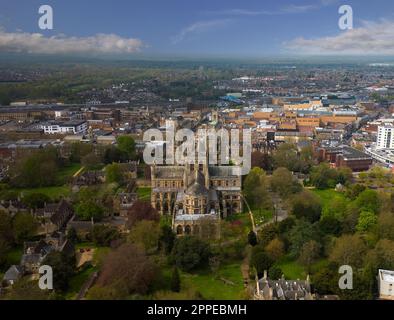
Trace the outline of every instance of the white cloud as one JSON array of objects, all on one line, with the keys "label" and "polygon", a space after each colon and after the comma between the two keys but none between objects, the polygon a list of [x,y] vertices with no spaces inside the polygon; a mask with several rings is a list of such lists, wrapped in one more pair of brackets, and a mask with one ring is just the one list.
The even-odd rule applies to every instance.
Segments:
[{"label": "white cloud", "polygon": [[141,40],[132,38],[123,38],[115,34],[97,34],[93,36],[85,37],[68,37],[64,35],[59,35],[47,37],[39,33],[16,32],[12,33],[0,30],[0,52],[16,52],[40,54],[116,54],[133,53],[138,51],[144,46]]},{"label": "white cloud", "polygon": [[306,39],[302,37],[293,40],[284,44],[286,48],[305,54],[330,54],[363,55],[394,55],[394,21],[382,20],[378,22],[372,22],[364,21],[361,27],[350,30],[344,31],[335,36],[317,38],[313,39]]},{"label": "white cloud", "polygon": [[230,22],[232,20],[228,19],[219,19],[217,20],[199,21],[181,30],[176,36],[172,37],[172,44],[176,44],[182,41],[190,34],[196,33],[205,32],[217,27],[224,26]]}]

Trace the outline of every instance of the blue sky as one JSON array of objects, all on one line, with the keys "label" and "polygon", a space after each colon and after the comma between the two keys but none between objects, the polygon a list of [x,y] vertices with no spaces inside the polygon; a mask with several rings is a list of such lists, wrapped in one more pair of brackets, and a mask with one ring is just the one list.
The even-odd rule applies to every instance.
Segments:
[{"label": "blue sky", "polygon": [[[328,54],[332,53],[379,54],[394,55],[394,1],[390,0],[275,0],[249,0],[245,1],[225,0],[182,0],[119,0],[105,1],[83,0],[54,1],[18,0],[8,1],[2,0],[0,4],[0,52],[13,51],[48,53],[76,53],[80,47],[82,54],[97,53],[148,56],[202,56],[253,57],[301,54]],[[54,12],[54,29],[50,31],[41,31],[38,26],[38,7],[43,4],[52,5]],[[340,30],[338,26],[338,7],[343,4],[352,5],[354,17],[354,29],[350,32]],[[37,40],[32,33],[40,33],[44,36]],[[376,34],[380,37],[379,41],[375,41]],[[97,47],[107,48],[100,51]]]}]

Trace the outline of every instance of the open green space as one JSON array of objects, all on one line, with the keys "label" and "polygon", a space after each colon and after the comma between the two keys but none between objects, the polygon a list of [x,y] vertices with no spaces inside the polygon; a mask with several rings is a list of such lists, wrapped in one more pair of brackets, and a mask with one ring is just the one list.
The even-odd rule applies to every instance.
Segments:
[{"label": "open green space", "polygon": [[27,195],[33,193],[41,193],[46,195],[52,199],[52,200],[56,200],[65,197],[69,196],[71,194],[71,190],[69,186],[65,185],[63,186],[46,187],[40,188],[18,188],[10,189],[10,191],[14,191],[19,193],[19,195]]},{"label": "open green space", "polygon": [[87,266],[83,266],[70,280],[69,283],[69,287],[66,294],[65,293],[65,298],[68,300],[72,300],[76,299],[77,296],[83,285],[97,269],[96,267],[89,265],[85,265]]},{"label": "open green space", "polygon": [[151,197],[151,193],[152,189],[149,187],[140,187],[138,188],[137,189],[138,199],[142,201],[150,201]]},{"label": "open green space", "polygon": [[212,275],[211,270],[204,270],[191,274],[182,272],[181,277],[182,289],[193,289],[199,292],[204,299],[234,300],[240,299],[244,299],[245,296],[244,291],[243,280],[240,266],[242,262],[234,262],[236,263],[226,264],[220,267],[217,276]]},{"label": "open green space", "polygon": [[344,194],[340,192],[338,192],[333,189],[327,189],[323,190],[315,189],[310,189],[310,191],[311,191],[317,195],[321,199],[323,208],[330,204],[331,203],[336,201],[337,200],[345,200],[346,198]]},{"label": "open green space", "polygon": [[82,168],[81,164],[77,163],[73,163],[61,168],[60,168],[58,172],[57,173],[57,182],[60,186],[61,185],[68,183],[70,178],[77,172]]}]

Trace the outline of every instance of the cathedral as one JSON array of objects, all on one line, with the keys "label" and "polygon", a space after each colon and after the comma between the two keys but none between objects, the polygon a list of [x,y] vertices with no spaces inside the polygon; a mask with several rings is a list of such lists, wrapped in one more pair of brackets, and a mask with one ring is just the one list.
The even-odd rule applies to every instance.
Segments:
[{"label": "cathedral", "polygon": [[163,215],[170,215],[172,219],[173,230],[178,235],[182,235],[186,234],[197,235],[201,234],[201,223],[208,220],[212,223],[218,223],[220,218],[224,218],[232,214],[242,212],[243,208],[243,204],[241,190],[242,177],[239,173],[239,167],[235,166],[222,166],[202,164],[187,164],[183,166],[155,165],[151,166],[151,181],[152,185],[151,204],[156,209]]}]

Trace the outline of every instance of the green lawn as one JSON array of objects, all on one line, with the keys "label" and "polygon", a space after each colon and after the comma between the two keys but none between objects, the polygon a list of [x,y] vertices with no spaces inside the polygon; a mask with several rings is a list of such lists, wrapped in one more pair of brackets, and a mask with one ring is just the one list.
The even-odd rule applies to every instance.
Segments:
[{"label": "green lawn", "polygon": [[151,193],[152,189],[149,187],[139,187],[137,190],[138,198],[139,200],[144,201],[150,201],[151,197]]},{"label": "green lawn", "polygon": [[69,179],[79,170],[82,168],[81,164],[77,163],[73,163],[71,164],[66,166],[60,169],[57,174],[57,183],[60,185],[68,183]]},{"label": "green lawn", "polygon": [[252,211],[253,215],[256,225],[258,225],[263,224],[268,222],[272,219],[273,215],[272,211],[263,209],[255,209],[253,210]]},{"label": "green lawn", "polygon": [[342,199],[346,199],[345,195],[342,193],[338,192],[333,189],[327,189],[323,190],[315,189],[311,189],[312,192],[319,196],[322,201],[323,208],[327,206],[330,203],[339,199],[344,200]]},{"label": "green lawn", "polygon": [[286,279],[293,280],[301,279],[305,279],[306,277],[306,273],[303,266],[301,265],[296,261],[292,260],[288,258],[284,258],[284,259],[278,262],[277,265],[282,271]]},{"label": "green lawn", "polygon": [[[15,247],[6,253],[6,262],[0,271],[3,272],[7,271],[8,268],[12,265],[19,265],[23,252],[23,248],[21,247]],[[2,279],[2,277],[0,277],[0,282]]]},{"label": "green lawn", "polygon": [[[242,274],[240,268],[241,262],[236,263],[227,264],[220,267],[217,278],[213,276],[210,270],[202,271],[192,274],[181,272],[181,278],[182,288],[185,290],[192,288],[198,291],[202,295],[204,299],[231,300],[244,299],[244,290]],[[234,283],[235,284],[227,284],[219,278],[223,278]]]},{"label": "green lawn", "polygon": [[28,188],[18,189],[20,188],[10,189],[10,190],[18,192],[20,194],[24,193],[23,194],[25,195],[33,193],[42,193],[46,195],[52,199],[52,200],[56,200],[62,198],[62,197],[66,197],[71,194],[71,188],[65,185],[63,186],[46,187],[40,188]]},{"label": "green lawn", "polygon": [[69,288],[66,293],[64,297],[68,300],[75,300],[79,292],[83,285],[96,270],[97,272],[97,268],[93,266],[85,266],[75,275],[70,279],[69,284]]}]

